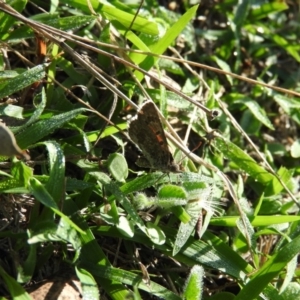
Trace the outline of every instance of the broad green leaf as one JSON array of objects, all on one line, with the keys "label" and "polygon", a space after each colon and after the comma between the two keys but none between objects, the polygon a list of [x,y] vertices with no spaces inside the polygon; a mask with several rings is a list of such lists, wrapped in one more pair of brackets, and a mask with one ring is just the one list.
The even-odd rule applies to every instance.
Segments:
[{"label": "broad green leaf", "polygon": [[156,204],[164,208],[166,208],[181,205],[185,205],[187,202],[187,195],[184,189],[181,187],[169,184],[167,185],[163,185],[159,190],[157,196],[157,202]]},{"label": "broad green leaf", "polygon": [[298,139],[295,141],[294,142],[291,147],[291,156],[294,158],[299,158],[300,156],[300,140]]},{"label": "broad green leaf", "polygon": [[[1,11],[0,12],[0,31],[1,35],[0,36],[0,40],[5,40],[10,31],[11,27],[16,23],[16,19],[13,17]],[[27,3],[27,0],[21,0],[15,1],[11,0],[9,1],[5,1],[5,2],[18,12],[22,12],[25,7]]]},{"label": "broad green leaf", "polygon": [[64,219],[72,227],[79,232],[83,234],[85,233],[80,229],[80,228],[58,209],[58,207],[56,203],[46,189],[37,179],[33,178],[31,178],[30,182],[30,186],[31,192],[38,201],[39,201],[47,207],[49,208],[55,213]]},{"label": "broad green leaf", "polygon": [[51,241],[59,241],[65,243],[69,243],[73,246],[74,250],[78,250],[82,246],[82,242],[80,240],[76,231],[70,223],[66,222],[66,219],[62,218],[57,225],[51,222],[41,222],[35,227],[31,237],[28,240],[28,244],[32,244]]},{"label": "broad green leaf", "polygon": [[91,274],[86,270],[79,268],[76,267],[76,274],[78,277],[81,283],[83,296],[83,299],[92,299],[96,300],[100,299],[99,296],[99,291],[97,283]]},{"label": "broad green leaf", "polygon": [[[29,245],[29,250],[28,255],[23,265],[23,273],[21,278],[20,276],[20,272],[18,272],[19,277],[17,278],[18,282],[26,283],[30,281],[31,280],[34,273],[36,267],[37,255],[37,249],[36,245]],[[28,230],[28,234],[30,238],[30,234]]]},{"label": "broad green leaf", "polygon": [[126,179],[128,175],[128,166],[124,156],[118,153],[114,153],[108,156],[107,165],[109,171],[114,178],[116,180],[119,182],[125,182]]},{"label": "broad green leaf", "polygon": [[133,224],[129,221],[123,216],[119,216],[119,219],[117,224],[116,225],[117,229],[122,232],[123,235],[128,237],[132,237],[134,234],[134,228]]},{"label": "broad green leaf", "polygon": [[138,288],[155,296],[159,298],[171,300],[178,300],[183,299],[177,295],[169,290],[153,281],[151,281],[149,285],[144,283],[141,276],[129,271],[123,270],[122,269],[105,266],[102,266],[98,264],[83,264],[82,268],[88,269],[90,273],[97,277],[104,278],[117,281],[127,285],[132,285],[138,284]]},{"label": "broad green leaf", "polygon": [[300,287],[299,283],[295,282],[291,282],[287,287],[284,292],[280,294],[281,299],[285,300],[296,299],[300,298]]},{"label": "broad green leaf", "polygon": [[13,299],[20,300],[31,300],[31,298],[26,292],[22,286],[12,277],[6,273],[2,267],[0,265],[0,275],[5,283],[5,284]]},{"label": "broad green leaf", "polygon": [[[152,52],[156,54],[163,54],[168,47],[172,44],[177,37],[191,20],[195,15],[196,12],[198,8],[198,5],[195,5],[195,6],[189,9],[171,28],[167,30],[166,34],[162,37],[160,38],[156,44],[149,46],[149,47],[151,51]],[[152,57],[148,56],[140,65],[141,68],[145,70],[149,70],[154,65],[157,58]],[[140,74],[139,73],[137,77],[141,80],[144,76]]]},{"label": "broad green leaf", "polygon": [[37,66],[32,68],[13,78],[11,78],[3,82],[0,82],[0,98],[3,98],[23,89],[38,81],[42,80],[45,76],[45,65],[39,65]]},{"label": "broad green leaf", "polygon": [[32,176],[33,170],[21,161],[16,160],[14,164],[12,166],[11,173],[11,177],[0,181],[0,191],[6,193],[28,193],[28,184],[29,180]]},{"label": "broad green leaf", "polygon": [[216,148],[224,154],[226,158],[235,163],[239,169],[244,171],[255,179],[264,184],[267,184],[275,177],[269,173],[256,162],[244,151],[234,144],[228,141],[219,138],[215,138],[215,144]]},{"label": "broad green leaf", "polygon": [[[91,0],[90,2],[92,5],[95,12],[105,16],[109,21],[118,21],[124,27],[128,29],[131,25],[133,30],[141,32],[152,35],[157,35],[157,26],[154,22],[150,22],[146,19],[142,17],[136,16],[133,12],[132,14],[120,9],[115,7],[110,4],[99,3],[99,1]],[[84,0],[61,0],[60,2],[68,5],[72,4],[72,6],[77,8],[86,13],[89,14],[91,13],[86,1]]]},{"label": "broad green leaf", "polygon": [[146,175],[139,177],[138,177],[131,181],[129,181],[122,186],[121,186],[120,190],[125,194],[131,193],[133,192],[142,190],[147,188],[156,184],[158,184],[159,180],[162,179],[162,173],[158,172],[154,172],[156,173],[150,173]]},{"label": "broad green leaf", "polygon": [[173,251],[172,255],[175,256],[181,249],[186,243],[188,239],[192,236],[192,233],[195,229],[196,224],[199,219],[200,213],[202,208],[201,207],[198,202],[194,202],[186,205],[185,209],[188,214],[189,214],[190,218],[189,222],[185,223],[181,222],[181,223],[177,232],[176,239],[174,244]]},{"label": "broad green leaf", "polygon": [[54,130],[59,128],[65,123],[76,117],[77,115],[86,111],[85,109],[76,109],[68,112],[59,114],[52,117],[48,119],[42,120],[33,124],[26,129],[18,138],[18,142],[21,148],[26,148],[31,145],[39,141],[39,140],[53,132]]},{"label": "broad green leaf", "polygon": [[[265,191],[265,196],[273,196],[278,194],[284,189],[282,185],[280,183],[278,179],[274,177],[272,181],[270,183]],[[292,188],[291,182],[293,174],[293,170],[289,170],[284,167],[281,167],[277,172],[277,173],[281,180],[285,183],[287,187],[293,191],[293,186]]]},{"label": "broad green leaf", "polygon": [[[22,122],[24,122],[23,116],[23,112],[24,110],[22,107],[10,104],[6,105],[1,105],[0,108],[0,114],[1,118],[4,118],[6,116],[18,119],[19,120]],[[6,120],[7,119],[2,119],[6,124],[8,127],[15,126],[14,121],[13,119],[10,123],[10,119]],[[20,120],[21,119],[23,120]]]},{"label": "broad green leaf", "polygon": [[241,103],[242,103],[247,106],[247,107],[258,120],[263,124],[269,128],[269,129],[274,130],[274,126],[273,125],[267,116],[265,111],[262,108],[257,102],[252,100],[249,98],[246,97],[242,99]]},{"label": "broad green leaf", "polygon": [[288,8],[288,4],[284,2],[277,1],[273,2],[269,2],[261,3],[261,5],[256,6],[251,9],[250,13],[250,17],[254,19],[255,20],[257,20],[269,17],[271,13],[272,14],[276,14],[278,12],[289,9]]},{"label": "broad green leaf", "polygon": [[289,54],[299,63],[300,61],[299,48],[299,44],[295,44],[295,45],[292,44],[282,36],[280,35],[274,34],[273,36],[273,40],[276,44],[280,46]]},{"label": "broad green leaf", "polygon": [[[282,284],[280,288],[280,289],[279,293],[281,294],[286,290],[290,283],[292,283],[293,279],[294,276],[298,266],[298,255],[296,255],[288,264],[286,270],[286,275]],[[291,241],[290,239],[289,241]]]},{"label": "broad green leaf", "polygon": [[47,181],[46,187],[47,191],[51,194],[52,198],[59,204],[64,198],[65,188],[65,160],[63,152],[59,144],[53,141],[43,143],[46,147],[48,151],[49,163],[49,170],[50,168],[48,183]]},{"label": "broad green leaf", "polygon": [[[42,23],[61,30],[64,31],[72,30],[76,30],[81,27],[87,25],[95,20],[95,16],[76,16],[62,17],[56,14],[52,14],[45,17],[45,14],[41,15],[36,15],[32,18],[34,21]],[[6,37],[5,41],[12,41],[20,39],[24,39],[34,37],[34,31],[26,26],[19,27],[14,30]]]},{"label": "broad green leaf", "polygon": [[115,199],[122,205],[136,226],[137,225],[143,232],[147,232],[147,229],[142,220],[135,210],[132,206],[128,199],[115,183],[111,183],[106,185],[107,190],[109,190],[113,196],[112,195],[109,199],[109,203]]},{"label": "broad green leaf", "polygon": [[299,235],[287,244],[276,253],[269,257],[268,261],[256,272],[250,277],[250,281],[243,287],[235,299],[238,300],[251,300],[258,296],[272,281],[287,265],[295,256],[299,254],[300,248],[300,237]]},{"label": "broad green leaf", "polygon": [[249,12],[249,9],[251,4],[251,0],[246,0],[242,1],[238,1],[234,15],[234,17],[233,21],[238,31],[240,30],[242,26],[246,21],[247,16]]},{"label": "broad green leaf", "polygon": [[274,99],[279,106],[299,125],[300,123],[300,103],[295,97],[295,99],[279,94],[276,93],[274,96]]},{"label": "broad green leaf", "polygon": [[165,243],[166,237],[164,233],[159,226],[156,225],[150,222],[147,222],[147,233],[152,242],[157,245],[161,245]]},{"label": "broad green leaf", "polygon": [[[232,72],[232,70],[230,68],[229,64],[225,61],[221,59],[214,55],[214,56],[211,57],[212,60],[215,61],[218,66],[223,70],[227,72]],[[230,84],[232,85],[233,83],[232,77],[228,75],[226,75],[226,77]]]}]

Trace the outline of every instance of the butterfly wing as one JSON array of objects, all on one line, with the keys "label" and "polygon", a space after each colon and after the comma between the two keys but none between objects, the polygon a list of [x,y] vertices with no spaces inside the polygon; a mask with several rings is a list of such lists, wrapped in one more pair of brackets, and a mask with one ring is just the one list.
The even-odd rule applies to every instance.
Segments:
[{"label": "butterfly wing", "polygon": [[[152,101],[147,101],[141,108],[138,112],[137,116],[129,125],[129,134],[131,138],[139,147],[142,151],[146,159],[149,163],[149,168],[158,169],[164,171],[169,171],[176,172],[178,168],[174,161],[171,153],[170,153],[165,135],[158,113],[155,106]],[[145,160],[143,160],[143,166],[145,166]]]}]

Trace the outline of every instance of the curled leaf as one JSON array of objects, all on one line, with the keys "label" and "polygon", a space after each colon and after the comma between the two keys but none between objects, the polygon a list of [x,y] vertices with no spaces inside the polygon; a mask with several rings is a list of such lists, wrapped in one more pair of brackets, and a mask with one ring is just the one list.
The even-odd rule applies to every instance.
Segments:
[{"label": "curled leaf", "polygon": [[20,149],[16,142],[15,137],[11,130],[3,123],[0,122],[0,139],[1,143],[0,148],[0,156],[6,156],[10,157],[16,155],[22,156],[24,159],[29,160],[30,158],[28,154]]}]

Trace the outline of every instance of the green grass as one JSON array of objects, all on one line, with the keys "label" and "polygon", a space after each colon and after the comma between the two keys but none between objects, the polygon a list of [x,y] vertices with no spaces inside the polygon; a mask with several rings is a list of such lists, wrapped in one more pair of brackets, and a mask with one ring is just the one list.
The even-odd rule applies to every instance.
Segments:
[{"label": "green grass", "polygon": [[[44,2],[17,0],[0,3],[0,96],[4,103],[0,107],[0,117],[14,134],[20,148],[28,151],[31,157],[28,162],[16,157],[0,157],[0,188],[1,194],[0,295],[5,299],[30,299],[28,286],[68,274],[80,280],[84,299],[149,299],[151,295],[159,299],[262,299],[296,299],[300,292],[298,281],[297,257],[300,250],[299,233],[299,165],[300,149],[298,135],[300,121],[299,64],[299,6],[281,1],[261,1],[256,5],[251,1],[204,1],[199,6],[181,2],[174,12],[159,6],[156,1],[145,1],[136,17],[140,2],[102,4],[91,0],[89,7],[86,0]],[[171,151],[184,172],[175,174],[140,168],[135,163],[141,153],[128,137],[128,122],[145,99],[153,99],[162,114]],[[37,40],[44,40],[47,46],[46,57],[36,57]]]}]

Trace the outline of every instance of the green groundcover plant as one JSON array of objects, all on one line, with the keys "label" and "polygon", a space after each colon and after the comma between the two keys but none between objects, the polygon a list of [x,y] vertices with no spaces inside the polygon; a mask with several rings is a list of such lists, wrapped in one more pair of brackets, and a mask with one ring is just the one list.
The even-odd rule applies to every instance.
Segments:
[{"label": "green groundcover plant", "polygon": [[[74,0],[48,1],[0,0],[0,155],[0,239],[0,299],[41,299],[43,290],[52,299],[58,299],[58,294],[72,278],[81,285],[78,292],[84,299],[298,299],[300,295],[297,260],[300,248],[299,221],[299,168],[300,146],[298,135],[300,120],[299,83],[299,3],[276,1],[189,1],[162,3],[154,1],[114,1]],[[133,138],[128,127],[145,101],[155,102],[157,131],[148,120],[134,128],[140,139]],[[156,161],[164,149],[168,161],[178,165],[178,171],[156,169]],[[56,281],[61,287],[47,289],[45,284]],[[153,151],[138,144],[144,137]],[[142,164],[146,158],[153,163],[147,166]],[[140,111],[141,119],[150,112]]]}]

